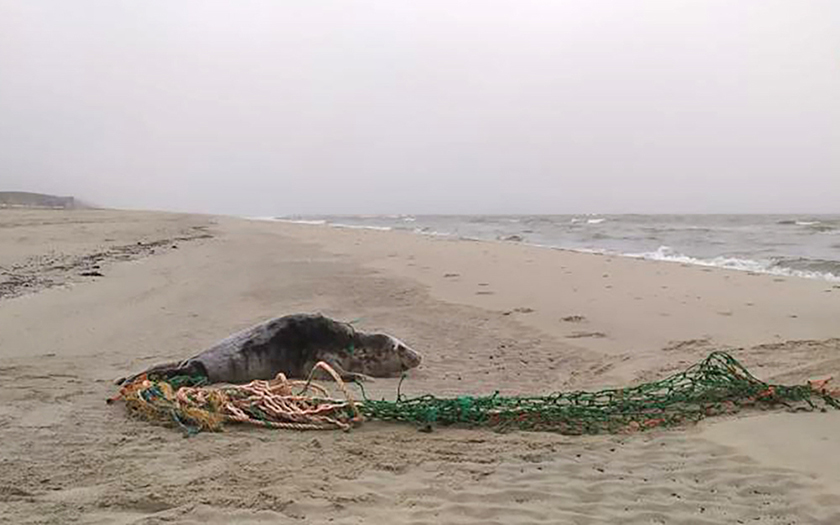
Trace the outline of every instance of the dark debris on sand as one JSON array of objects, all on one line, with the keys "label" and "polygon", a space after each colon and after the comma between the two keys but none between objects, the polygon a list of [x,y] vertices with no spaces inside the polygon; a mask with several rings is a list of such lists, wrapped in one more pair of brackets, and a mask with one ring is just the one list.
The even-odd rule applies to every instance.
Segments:
[{"label": "dark debris on sand", "polygon": [[138,241],[137,243],[109,247],[99,251],[82,255],[71,255],[56,253],[33,256],[20,263],[5,267],[0,267],[0,299],[10,298],[65,284],[71,281],[74,276],[91,277],[105,277],[100,270],[105,263],[133,260],[159,253],[167,249],[177,249],[176,242],[187,242],[214,237],[203,227],[194,227],[195,233],[147,242]]}]

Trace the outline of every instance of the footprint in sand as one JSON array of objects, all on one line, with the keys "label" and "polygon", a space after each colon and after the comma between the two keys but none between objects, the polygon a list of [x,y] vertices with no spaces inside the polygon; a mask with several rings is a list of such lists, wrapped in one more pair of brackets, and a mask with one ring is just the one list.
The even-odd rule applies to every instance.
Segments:
[{"label": "footprint in sand", "polygon": [[602,332],[575,332],[572,334],[565,337],[573,339],[584,338],[604,338],[608,336]]},{"label": "footprint in sand", "polygon": [[572,315],[565,317],[561,318],[561,321],[566,322],[568,322],[577,323],[585,321],[585,317],[581,315]]},{"label": "footprint in sand", "polygon": [[533,313],[535,310],[531,308],[525,307],[517,307],[519,308],[515,308],[512,310],[503,312],[503,315],[510,315],[514,313],[519,313],[526,314]]},{"label": "footprint in sand", "polygon": [[661,349],[663,352],[678,351],[692,351],[696,350],[705,351],[713,344],[710,338],[699,338],[698,339],[694,339],[678,341],[671,341],[666,346]]},{"label": "footprint in sand", "polygon": [[451,278],[458,277],[461,275],[457,273],[446,273],[442,276],[445,278]]}]

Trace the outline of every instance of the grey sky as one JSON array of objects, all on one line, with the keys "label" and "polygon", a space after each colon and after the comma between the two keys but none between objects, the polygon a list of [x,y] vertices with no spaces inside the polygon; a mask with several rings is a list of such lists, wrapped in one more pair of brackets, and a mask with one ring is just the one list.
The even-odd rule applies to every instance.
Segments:
[{"label": "grey sky", "polygon": [[104,205],[246,214],[331,213],[828,212],[840,212],[840,2],[836,0],[614,1],[442,0],[320,1],[82,1],[0,0],[0,188],[75,195]]}]

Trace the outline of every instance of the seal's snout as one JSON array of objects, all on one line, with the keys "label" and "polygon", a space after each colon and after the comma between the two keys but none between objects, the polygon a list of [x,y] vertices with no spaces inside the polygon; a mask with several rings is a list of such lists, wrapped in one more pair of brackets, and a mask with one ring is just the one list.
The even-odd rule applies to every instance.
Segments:
[{"label": "seal's snout", "polygon": [[395,339],[396,346],[396,350],[404,371],[419,366],[422,360],[421,355],[417,352],[400,341]]},{"label": "seal's snout", "polygon": [[365,334],[357,332],[357,337],[353,353],[348,357],[353,359],[354,364],[348,364],[348,370],[353,367],[359,367],[365,374],[375,377],[395,377],[408,370],[417,367],[421,362],[421,355],[410,347],[398,339],[388,334]]}]

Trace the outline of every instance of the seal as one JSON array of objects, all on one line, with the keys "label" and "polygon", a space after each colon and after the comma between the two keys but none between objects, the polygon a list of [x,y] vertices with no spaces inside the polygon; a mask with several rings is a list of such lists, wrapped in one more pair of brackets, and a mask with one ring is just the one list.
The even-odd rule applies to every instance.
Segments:
[{"label": "seal", "polygon": [[131,377],[118,380],[116,384],[126,384],[142,374],[170,377],[181,375],[198,375],[206,377],[212,383],[245,383],[257,379],[273,379],[280,372],[291,378],[306,378],[318,360],[326,362],[345,380],[364,380],[370,377],[392,377],[421,364],[421,355],[395,337],[380,333],[369,334],[357,331],[349,324],[336,321],[319,314],[295,314],[269,320],[232,335],[189,359],[157,365]]}]

